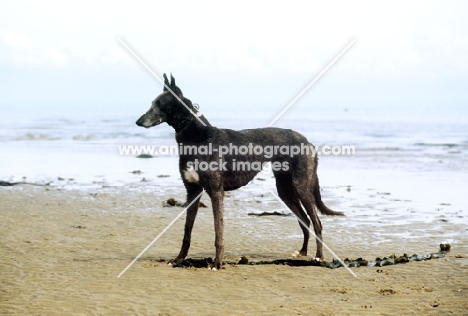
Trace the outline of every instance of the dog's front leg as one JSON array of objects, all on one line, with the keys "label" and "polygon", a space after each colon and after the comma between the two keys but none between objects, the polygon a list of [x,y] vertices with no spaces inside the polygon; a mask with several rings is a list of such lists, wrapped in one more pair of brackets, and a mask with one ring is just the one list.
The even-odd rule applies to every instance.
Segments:
[{"label": "dog's front leg", "polygon": [[216,257],[213,266],[211,267],[213,270],[217,270],[221,269],[223,259],[224,249],[224,241],[223,236],[224,232],[223,215],[224,211],[223,206],[223,201],[224,193],[222,189],[213,192],[209,192],[212,202],[214,218],[215,239]]},{"label": "dog's front leg", "polygon": [[183,240],[180,252],[178,256],[176,257],[175,261],[180,261],[186,258],[190,247],[191,241],[191,235],[195,219],[198,211],[200,198],[199,196],[203,189],[200,185],[192,184],[186,184],[187,194],[187,205],[189,205],[192,201],[198,197],[198,199],[189,206],[187,211],[184,234]]}]

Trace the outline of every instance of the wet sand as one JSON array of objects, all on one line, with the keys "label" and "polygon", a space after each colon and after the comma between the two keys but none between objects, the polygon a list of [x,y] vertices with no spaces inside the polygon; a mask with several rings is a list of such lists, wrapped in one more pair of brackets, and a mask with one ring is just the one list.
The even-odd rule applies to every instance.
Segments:
[{"label": "wet sand", "polygon": [[[349,211],[346,218],[322,218],[325,242],[341,257],[374,259],[379,256],[437,252],[441,237],[436,232],[452,231],[454,240],[451,252],[443,259],[389,266],[352,268],[357,278],[343,268],[333,270],[319,267],[259,266],[226,266],[222,271],[212,272],[205,269],[174,269],[159,260],[170,260],[178,253],[183,233],[183,219],[178,221],[137,261],[120,278],[116,277],[167,225],[183,208],[163,208],[161,202],[171,196],[183,201],[184,195],[180,187],[145,189],[134,187],[79,189],[16,186],[0,188],[0,276],[0,314],[27,315],[212,315],[226,314],[235,315],[342,315],[353,314],[386,315],[405,314],[422,315],[441,314],[468,315],[468,239],[466,225],[451,223],[451,219],[435,224],[424,220],[406,224],[374,226],[370,224],[350,225],[355,213]],[[244,201],[233,193],[226,201],[225,236],[225,260],[235,260],[243,255],[252,260],[286,258],[301,245],[300,229],[293,217],[251,217],[248,212],[276,211],[282,207],[256,201]],[[213,257],[214,253],[214,237],[210,204],[206,195],[201,199],[210,208],[200,209],[195,225],[189,258]],[[412,228],[429,233],[427,238],[408,238],[398,233]],[[315,244],[312,239],[309,251],[310,256],[315,253]],[[325,250],[325,260],[332,260],[332,255]]]}]

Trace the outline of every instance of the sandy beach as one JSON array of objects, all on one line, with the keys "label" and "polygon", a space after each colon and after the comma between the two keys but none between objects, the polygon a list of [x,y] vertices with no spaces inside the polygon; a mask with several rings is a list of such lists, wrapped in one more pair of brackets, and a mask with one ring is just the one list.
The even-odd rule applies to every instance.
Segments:
[{"label": "sandy beach", "polygon": [[[223,313],[234,315],[397,315],[439,315],[443,314],[468,315],[468,239],[465,226],[441,221],[438,230],[452,230],[458,236],[446,258],[391,266],[351,268],[358,278],[354,278],[345,268],[333,269],[318,267],[295,267],[272,265],[230,265],[217,272],[201,269],[172,268],[164,262],[174,257],[179,249],[183,231],[183,219],[177,222],[118,279],[117,276],[166,226],[183,208],[162,208],[162,201],[170,196],[183,201],[183,190],[179,187],[144,190],[140,187],[106,187],[95,189],[66,189],[59,187],[14,186],[0,188],[0,240],[2,250],[0,260],[0,313],[16,315],[216,315]],[[242,207],[268,211],[271,207],[252,201],[244,201],[233,193],[226,200],[226,260],[235,260],[242,256],[254,260],[288,258],[301,244],[300,230],[293,218],[275,217],[232,216],[229,211]],[[439,236],[408,241],[397,236],[390,242],[370,243],[372,231],[362,232],[368,228],[348,226],[343,234],[343,219],[322,217],[325,242],[341,257],[373,259],[377,256],[408,253],[424,254],[438,251]],[[209,206],[200,210],[195,226],[189,258],[214,256],[212,218],[209,200],[206,195],[201,200]],[[430,232],[434,224],[421,222],[408,224]],[[388,225],[383,232],[390,236],[395,232],[395,226]],[[311,241],[310,254],[315,252],[315,243]],[[325,251],[325,260],[332,260],[332,255]],[[251,230],[253,221],[258,229]]]}]

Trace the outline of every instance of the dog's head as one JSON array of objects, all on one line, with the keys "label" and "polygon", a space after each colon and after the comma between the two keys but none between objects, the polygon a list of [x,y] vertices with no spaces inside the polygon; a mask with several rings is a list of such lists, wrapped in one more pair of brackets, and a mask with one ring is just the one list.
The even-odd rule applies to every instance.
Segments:
[{"label": "dog's head", "polygon": [[149,110],[139,118],[136,122],[137,125],[142,127],[149,128],[160,124],[164,122],[172,123],[172,121],[182,116],[190,111],[179,101],[182,100],[188,107],[192,107],[190,100],[184,98],[181,89],[175,85],[175,79],[171,74],[171,80],[170,84],[167,77],[164,73],[164,88],[162,93],[152,101],[152,104]]}]

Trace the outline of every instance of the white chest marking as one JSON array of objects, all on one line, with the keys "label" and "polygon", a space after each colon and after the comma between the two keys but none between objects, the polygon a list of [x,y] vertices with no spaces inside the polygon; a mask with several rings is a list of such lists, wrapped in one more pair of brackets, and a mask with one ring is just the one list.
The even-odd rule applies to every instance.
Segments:
[{"label": "white chest marking", "polygon": [[184,171],[184,176],[187,181],[191,183],[198,183],[199,181],[199,175],[196,170],[195,171],[193,167],[190,167],[190,168]]}]

